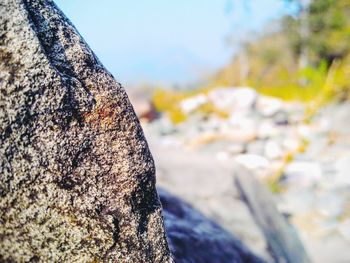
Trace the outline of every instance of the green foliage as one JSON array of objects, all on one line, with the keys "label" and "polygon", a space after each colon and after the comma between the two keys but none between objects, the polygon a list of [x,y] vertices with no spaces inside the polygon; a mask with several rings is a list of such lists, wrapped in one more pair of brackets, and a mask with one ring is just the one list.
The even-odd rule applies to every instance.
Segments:
[{"label": "green foliage", "polygon": [[[309,105],[310,117],[319,107],[332,100],[346,100],[350,98],[350,81],[349,77],[350,69],[350,0],[311,0],[308,7],[300,8],[299,14],[282,18],[281,22],[282,26],[279,30],[267,33],[242,46],[241,53],[235,57],[229,65],[218,72],[213,81],[213,85],[223,85],[232,86],[249,85],[255,88],[263,94],[278,97],[288,101],[295,100],[304,102]],[[240,58],[243,53],[246,58],[245,68],[249,69],[243,80],[241,75],[242,62]],[[300,3],[300,1],[289,0],[291,2]]]},{"label": "green foliage", "polygon": [[270,191],[275,194],[277,194],[283,192],[283,190],[281,186],[278,181],[270,180],[271,181],[267,181],[267,186]]},{"label": "green foliage", "polygon": [[[283,23],[283,31],[289,39],[290,44],[296,57],[301,53],[302,47],[308,50],[308,58],[313,65],[317,65],[322,61],[326,61],[330,66],[334,59],[342,59],[349,53],[350,27],[350,0],[312,0],[306,11],[307,15],[306,18],[289,16],[285,17]],[[306,35],[301,35],[302,27],[307,31]]]},{"label": "green foliage", "polygon": [[[350,0],[311,0],[309,6],[301,10],[298,15],[284,17],[281,21],[282,27],[257,38],[241,47],[242,53],[235,57],[231,63],[217,73],[209,87],[222,86],[233,86],[248,85],[254,87],[260,92],[266,95],[278,97],[290,101],[296,100],[307,103],[309,107],[307,117],[312,115],[318,108],[332,100],[344,101],[350,98],[350,5]],[[183,92],[157,89],[154,94],[153,99],[156,110],[166,113],[175,124],[186,120],[188,116],[182,111],[180,105],[182,100],[201,93],[206,94],[212,88],[207,88]],[[228,114],[219,110],[209,103],[205,103],[194,111],[205,116],[213,114],[225,118]],[[302,55],[308,63],[301,65]],[[248,72],[243,72],[241,68],[248,68]],[[243,67],[242,63],[246,63]]]}]

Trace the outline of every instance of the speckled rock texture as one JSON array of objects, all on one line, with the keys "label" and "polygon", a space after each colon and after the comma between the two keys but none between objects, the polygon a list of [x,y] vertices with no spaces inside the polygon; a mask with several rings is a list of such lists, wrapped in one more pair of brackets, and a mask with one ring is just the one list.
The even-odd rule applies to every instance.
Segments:
[{"label": "speckled rock texture", "polygon": [[169,245],[174,258],[175,262],[180,263],[195,263],[199,262],[204,263],[220,262],[221,263],[264,263],[265,261],[255,255],[241,242],[227,232],[214,222],[210,220],[185,202],[164,190],[159,189],[159,194],[163,207],[166,228],[169,241]]},{"label": "speckled rock texture", "polygon": [[104,68],[73,26],[51,0],[0,0],[0,197],[0,262],[167,262],[172,261],[165,236],[160,204],[155,187],[155,172],[154,163],[138,120],[124,90]]}]

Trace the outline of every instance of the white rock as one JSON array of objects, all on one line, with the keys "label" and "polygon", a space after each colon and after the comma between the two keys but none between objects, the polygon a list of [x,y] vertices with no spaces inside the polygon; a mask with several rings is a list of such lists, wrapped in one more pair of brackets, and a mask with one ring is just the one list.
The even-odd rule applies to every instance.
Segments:
[{"label": "white rock", "polygon": [[238,114],[232,113],[227,121],[227,122],[231,128],[240,128],[248,131],[249,130],[253,130],[257,131],[257,120],[249,116],[247,116],[244,114]]},{"label": "white rock", "polygon": [[297,131],[300,136],[304,138],[310,138],[313,134],[313,132],[309,125],[301,124],[297,126]]},{"label": "white rock", "polygon": [[332,127],[332,123],[333,124],[331,119],[325,118],[320,118],[318,122],[318,124],[316,121],[317,126],[318,132],[324,133],[328,133],[332,130],[334,130],[334,127]]},{"label": "white rock", "polygon": [[[327,160],[327,155],[329,156],[331,148],[327,148],[329,147],[329,141],[328,137],[314,134],[310,139],[305,153],[303,154],[308,157],[306,158],[315,159],[315,157],[318,161],[322,161],[325,157]],[[336,158],[334,155],[332,156]]]},{"label": "white rock", "polygon": [[284,172],[286,179],[287,182],[290,186],[307,187],[311,186],[318,182],[322,177],[322,172],[321,168],[319,164],[315,162],[300,161],[296,161],[296,162],[291,163],[286,166]]},{"label": "white rock", "polygon": [[200,94],[183,100],[181,101],[180,106],[181,110],[185,113],[189,113],[200,107],[201,105],[205,104],[208,100],[208,99],[204,94]]},{"label": "white rock", "polygon": [[230,156],[228,152],[222,151],[221,151],[216,154],[216,158],[220,161],[225,161],[229,160]]},{"label": "white rock", "polygon": [[269,161],[264,157],[259,155],[253,154],[241,154],[237,156],[236,155],[235,160],[236,162],[250,169],[267,168],[269,165]]},{"label": "white rock", "polygon": [[328,217],[335,218],[341,215],[343,211],[344,207],[344,199],[341,197],[335,192],[329,192],[321,195],[317,197],[317,204],[316,206],[318,211],[324,216]]},{"label": "white rock", "polygon": [[347,219],[338,226],[338,230],[343,237],[348,241],[350,242],[350,219]]},{"label": "white rock", "polygon": [[217,108],[230,111],[231,112],[242,110],[248,110],[252,108],[257,98],[257,94],[255,90],[251,88],[247,87],[239,87],[235,88],[218,88],[208,93],[208,98]]},{"label": "white rock", "polygon": [[261,140],[255,140],[247,145],[247,153],[251,154],[262,155],[263,157],[264,153],[265,145],[265,141]]},{"label": "white rock", "polygon": [[234,155],[242,153],[245,151],[245,145],[241,143],[231,143],[227,148],[227,152],[231,154],[232,155]]},{"label": "white rock", "polygon": [[280,134],[280,129],[270,121],[264,121],[258,126],[257,133],[258,138],[263,139],[264,139],[277,136]]},{"label": "white rock", "polygon": [[309,212],[314,203],[314,195],[309,191],[302,190],[298,189],[295,189],[282,194],[281,198],[281,202],[278,204],[278,208],[280,212],[294,214],[301,214]]},{"label": "white rock", "polygon": [[336,131],[337,133],[342,134],[346,136],[350,133],[350,124],[349,120],[350,116],[350,103],[348,102],[346,103],[330,105],[323,110],[324,113],[322,118],[324,122],[329,122],[330,130]]},{"label": "white rock", "polygon": [[264,96],[260,96],[257,101],[256,108],[257,110],[262,116],[266,117],[270,117],[272,116],[282,109],[283,105],[282,101],[278,99],[272,97]]},{"label": "white rock", "polygon": [[282,158],[283,156],[283,152],[280,146],[277,142],[270,140],[267,143],[266,141],[264,152],[265,156],[270,159],[275,159]]},{"label": "white rock", "polygon": [[350,155],[343,157],[336,161],[335,165],[336,173],[336,180],[339,185],[350,185]]},{"label": "white rock", "polygon": [[296,152],[299,148],[300,143],[298,139],[296,138],[286,138],[283,142],[282,144],[283,146],[287,151]]}]

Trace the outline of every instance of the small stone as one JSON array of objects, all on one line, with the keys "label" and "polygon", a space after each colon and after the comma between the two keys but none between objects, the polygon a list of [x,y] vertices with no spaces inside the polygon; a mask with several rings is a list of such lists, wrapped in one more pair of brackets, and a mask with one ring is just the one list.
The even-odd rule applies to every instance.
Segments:
[{"label": "small stone", "polygon": [[222,133],[229,134],[232,138],[236,138],[238,139],[234,141],[241,142],[250,142],[256,139],[257,137],[257,125],[255,120],[243,115],[237,114],[238,115],[233,114],[229,119],[227,122],[228,125],[222,125],[220,129]]},{"label": "small stone", "polygon": [[145,129],[146,127],[146,132],[152,134],[156,134],[161,136],[165,136],[172,135],[178,132],[178,126],[174,126],[174,125],[170,119],[166,116],[163,115],[162,117],[157,119],[150,123],[145,124],[144,127]]},{"label": "small stone", "polygon": [[315,162],[300,161],[296,161],[289,164],[285,167],[284,174],[285,179],[287,183],[287,185],[291,186],[304,187],[308,187],[313,185],[319,181],[322,177],[322,172],[321,168],[319,164]]},{"label": "small stone", "polygon": [[264,152],[265,156],[270,159],[280,159],[283,157],[283,153],[281,148],[279,144],[277,142],[270,140],[265,144]]},{"label": "small stone", "polygon": [[185,113],[190,113],[197,109],[208,101],[208,99],[204,94],[200,94],[183,100],[181,101],[180,106],[181,110]]},{"label": "small stone", "polygon": [[157,110],[153,102],[152,101],[152,91],[147,88],[135,87],[133,88],[128,89],[128,95],[129,99],[133,106],[135,112],[138,117],[143,124],[147,124],[147,123],[152,121],[159,117],[160,117],[160,113]]},{"label": "small stone", "polygon": [[260,125],[258,126],[257,133],[258,138],[263,139],[265,139],[277,136],[281,133],[279,128],[269,120],[267,121],[262,121]]},{"label": "small stone", "polygon": [[241,153],[245,152],[246,148],[244,144],[238,143],[232,143],[227,147],[227,151],[232,155],[240,154]]},{"label": "small stone", "polygon": [[349,156],[345,156],[337,160],[335,164],[336,174],[336,180],[339,185],[350,185],[350,154]]},{"label": "small stone", "polygon": [[236,162],[244,166],[249,169],[253,169],[266,168],[269,166],[269,161],[264,157],[260,155],[252,154],[241,154],[237,156],[236,155],[235,160]]},{"label": "small stone", "polygon": [[304,214],[309,212],[311,207],[314,205],[314,195],[307,189],[305,190],[296,188],[282,194],[281,197],[281,201],[278,206],[279,211],[283,213],[295,215],[296,214]]},{"label": "small stone", "polygon": [[263,156],[264,154],[265,145],[265,141],[260,140],[257,140],[253,141],[248,144],[247,145],[247,153],[252,154],[260,155]]},{"label": "small stone", "polygon": [[267,117],[271,117],[281,110],[283,105],[282,101],[278,99],[272,97],[264,96],[260,96],[257,101],[256,108],[257,110],[262,116]]},{"label": "small stone", "polygon": [[297,126],[297,131],[300,136],[304,138],[310,138],[313,134],[313,132],[310,126],[309,125],[301,124]]},{"label": "small stone", "polygon": [[322,195],[317,196],[317,200],[316,207],[317,209],[323,216],[328,217],[335,219],[336,218],[342,214],[344,209],[344,199],[341,197],[335,192],[329,192],[325,193],[320,194]]},{"label": "small stone", "polygon": [[141,121],[146,122],[150,122],[156,119],[157,118],[159,114],[152,103],[149,101],[129,96],[131,102],[134,107],[134,109],[136,114],[140,120]]},{"label": "small stone", "polygon": [[208,97],[211,102],[218,108],[223,110],[227,110],[231,112],[240,111],[246,111],[252,109],[253,105],[254,105],[257,98],[257,94],[255,90],[251,88],[247,87],[237,87],[235,88],[219,88],[212,90],[214,91],[209,92]]},{"label": "small stone", "polygon": [[289,123],[289,117],[287,112],[285,111],[278,111],[273,118],[275,124],[280,125],[288,125]]},{"label": "small stone", "polygon": [[220,161],[225,161],[229,160],[230,156],[228,152],[222,151],[221,151],[216,154],[216,158]]},{"label": "small stone", "polygon": [[348,219],[344,221],[339,224],[338,229],[339,233],[349,242],[350,242],[350,219]]},{"label": "small stone", "polygon": [[298,151],[300,144],[299,140],[296,138],[287,138],[283,140],[282,145],[287,151],[296,152]]}]

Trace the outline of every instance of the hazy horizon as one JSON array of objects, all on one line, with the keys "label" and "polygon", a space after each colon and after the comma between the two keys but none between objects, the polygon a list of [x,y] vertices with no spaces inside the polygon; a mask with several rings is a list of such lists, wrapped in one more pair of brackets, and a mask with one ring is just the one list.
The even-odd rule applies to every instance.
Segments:
[{"label": "hazy horizon", "polygon": [[222,0],[218,1],[181,0],[174,2],[166,2],[159,0],[140,1],[136,3],[131,1],[105,1],[99,4],[91,0],[85,1],[72,1],[54,0],[57,4],[70,19],[109,71],[123,84],[129,86],[144,84],[161,85],[169,86],[177,84],[184,85],[199,81],[225,65],[232,57],[235,47],[229,46],[225,39],[230,36],[237,40],[243,31],[253,30],[258,31],[270,20],[279,17],[286,12],[282,1],[266,0],[262,1],[252,0],[248,6],[237,1]]}]

